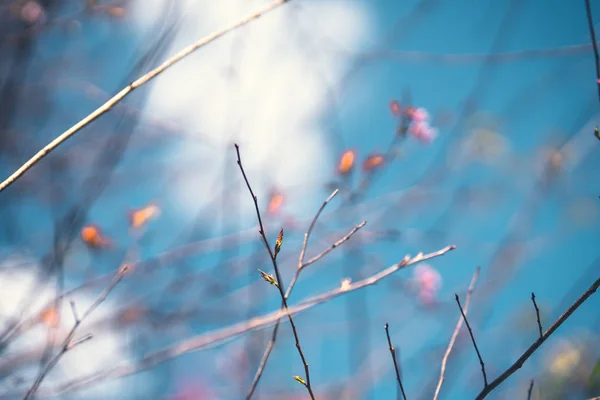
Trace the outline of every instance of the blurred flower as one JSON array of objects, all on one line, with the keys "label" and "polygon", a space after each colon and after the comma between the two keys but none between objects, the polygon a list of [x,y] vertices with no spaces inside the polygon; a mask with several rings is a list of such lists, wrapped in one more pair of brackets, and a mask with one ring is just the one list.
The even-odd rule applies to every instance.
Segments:
[{"label": "blurred flower", "polygon": [[47,308],[41,312],[39,318],[40,322],[41,322],[49,326],[54,328],[58,326],[60,322],[60,316],[58,311],[57,311],[55,307],[52,306]]},{"label": "blurred flower", "polygon": [[277,192],[272,192],[270,199],[270,201],[268,207],[268,212],[271,214],[277,214],[280,210],[284,201],[284,196],[281,194]]},{"label": "blurred flower", "polygon": [[423,108],[418,108],[412,113],[412,118],[414,122],[428,122],[429,120],[429,113]]},{"label": "blurred flower", "polygon": [[392,102],[391,100],[390,107],[391,113],[395,116],[400,116],[401,114],[401,109],[400,105],[397,100],[393,100]]},{"label": "blurred flower", "polygon": [[427,122],[413,122],[409,128],[409,132],[416,138],[426,143],[432,142],[437,136],[437,129],[430,127]]},{"label": "blurred flower", "polygon": [[38,2],[34,1],[28,1],[22,6],[20,13],[21,18],[28,23],[33,24],[40,21],[45,17],[45,13],[43,8]]},{"label": "blurred flower", "polygon": [[378,154],[372,154],[367,157],[363,164],[363,169],[366,171],[374,170],[375,169],[382,166],[385,162],[385,158],[384,155]]},{"label": "blurred flower", "polygon": [[147,223],[151,220],[154,219],[160,215],[160,208],[154,204],[150,204],[146,206],[134,211],[130,213],[129,218],[131,227],[135,229],[139,228]]},{"label": "blurred flower", "polygon": [[97,249],[109,247],[111,245],[111,241],[103,234],[100,228],[96,225],[91,224],[83,227],[81,233],[81,237],[84,243],[89,247],[93,249]]},{"label": "blurred flower", "polygon": [[338,171],[340,175],[346,175],[350,173],[354,165],[355,157],[355,152],[351,150],[346,150],[348,151],[343,152],[339,162],[338,165]]},{"label": "blurred flower", "polygon": [[437,293],[441,287],[442,281],[440,274],[432,267],[428,264],[419,264],[414,270],[413,279],[417,285],[417,289],[419,293],[419,297],[425,304],[431,304],[435,299]]},{"label": "blurred flower", "polygon": [[571,343],[567,341],[565,341],[559,344],[559,349],[554,356],[550,363],[550,372],[556,375],[564,376],[569,374],[579,363],[582,357],[580,350]]}]

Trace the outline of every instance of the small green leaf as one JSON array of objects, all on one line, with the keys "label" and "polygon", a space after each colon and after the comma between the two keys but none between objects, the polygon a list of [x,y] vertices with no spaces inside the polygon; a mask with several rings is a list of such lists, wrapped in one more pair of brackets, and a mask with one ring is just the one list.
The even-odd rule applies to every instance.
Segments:
[{"label": "small green leaf", "polygon": [[283,239],[283,228],[281,228],[276,241],[274,253],[274,257],[276,257],[280,250],[282,245]]},{"label": "small green leaf", "polygon": [[258,269],[263,279],[269,283],[273,285],[278,286],[276,279],[272,276],[274,275],[270,275],[263,271],[259,269]]},{"label": "small green leaf", "polygon": [[293,380],[294,379],[301,384],[305,386],[306,386],[306,381],[300,376],[293,376]]}]

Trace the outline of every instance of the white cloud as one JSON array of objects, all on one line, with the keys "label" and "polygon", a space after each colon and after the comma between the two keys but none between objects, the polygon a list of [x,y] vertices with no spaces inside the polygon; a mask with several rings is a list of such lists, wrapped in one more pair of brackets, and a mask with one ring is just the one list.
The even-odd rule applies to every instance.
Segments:
[{"label": "white cloud", "polygon": [[[237,140],[240,145],[245,168],[259,197],[264,198],[271,185],[297,194],[303,188],[291,213],[300,214],[313,209],[315,201],[322,202],[320,186],[330,177],[333,161],[318,120],[327,100],[327,88],[338,80],[349,60],[331,47],[343,50],[355,49],[366,41],[370,32],[368,11],[355,2],[331,0],[291,2],[229,35],[199,50],[156,80],[149,98],[146,111],[151,114],[176,120],[193,136],[200,132],[213,146],[213,151],[194,144],[192,140],[171,156],[173,168],[181,167],[185,160],[196,160],[189,166],[195,170],[174,183],[170,190],[186,215],[212,199],[211,192],[220,193],[221,188],[213,185],[222,175],[226,153],[234,152],[231,135],[240,126]],[[231,0],[189,0],[178,4],[185,18],[178,35],[167,54],[173,54],[182,47],[263,7],[267,1]],[[145,30],[151,26],[164,0],[146,0],[138,2],[134,13],[138,29]],[[237,76],[233,79],[225,73],[232,61]],[[244,202],[245,212],[252,212],[252,202]]]}]

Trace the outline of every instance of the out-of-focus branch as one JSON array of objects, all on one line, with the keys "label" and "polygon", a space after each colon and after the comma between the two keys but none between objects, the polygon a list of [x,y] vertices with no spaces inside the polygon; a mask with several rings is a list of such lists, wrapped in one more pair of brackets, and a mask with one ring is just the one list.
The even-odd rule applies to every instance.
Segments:
[{"label": "out-of-focus branch", "polygon": [[525,362],[561,325],[600,287],[600,277],[555,321],[547,330],[547,331],[530,346],[514,363],[497,378],[484,388],[477,397],[476,400],[482,400],[492,391],[519,369],[520,369]]},{"label": "out-of-focus branch", "polygon": [[89,334],[77,340],[73,341],[74,336],[76,331],[82,322],[106,299],[108,295],[123,278],[130,268],[128,264],[123,264],[119,269],[112,282],[99,296],[91,305],[80,318],[77,313],[73,302],[71,302],[71,309],[75,320],[76,321],[64,340],[59,351],[49,361],[43,369],[39,373],[33,384],[25,395],[24,400],[29,400],[33,399],[40,385],[49,372],[53,369],[65,353],[74,347],[92,338]]},{"label": "out-of-focus branch", "polygon": [[291,0],[276,0],[259,10],[222,29],[207,36],[184,48],[157,67],[136,80],[123,89],[105,103],[83,119],[64,132],[43,148],[20,167],[0,184],[0,193],[17,180],[27,171],[52,151],[63,143],[83,128],[107,112],[113,107],[120,102],[133,91],[151,80],[201,47],[238,28],[245,25]]},{"label": "out-of-focus branch", "polygon": [[[94,385],[106,379],[115,379],[125,377],[151,368],[172,359],[194,351],[210,348],[248,332],[264,328],[272,325],[279,319],[288,314],[283,310],[278,310],[268,314],[247,320],[216,331],[193,337],[145,356],[135,365],[125,364],[117,365],[110,368],[98,371],[85,377],[73,380],[60,385],[56,389],[41,393],[45,397],[53,397]],[[407,256],[400,262],[362,280],[344,285],[320,295],[309,298],[295,306],[289,307],[288,312],[292,315],[298,314],[343,295],[375,284],[399,270],[426,260],[441,256],[456,248],[456,246],[452,245],[432,253],[426,254],[420,253],[413,257]],[[12,394],[5,396],[0,395],[0,400],[9,399]]]},{"label": "out-of-focus branch", "polygon": [[531,400],[531,398],[533,390],[534,385],[534,381],[535,380],[531,379],[530,384],[528,390],[527,400]]},{"label": "out-of-focus branch", "polygon": [[[440,376],[434,395],[433,400],[437,400],[445,377],[445,372],[448,359],[453,348],[457,337],[461,328],[463,324],[464,317],[460,316],[455,328],[448,346],[442,360]],[[480,267],[477,267],[469,285],[467,292],[465,304],[464,313],[466,315],[468,311],[470,303],[471,296],[476,282],[478,278],[480,271]]]},{"label": "out-of-focus branch", "polygon": [[240,154],[239,146],[235,144],[237,156],[237,163],[243,176],[249,191],[252,196],[260,228],[259,232],[263,239],[266,248],[271,259],[276,276],[277,281],[275,285],[279,291],[281,299],[289,320],[293,333],[297,350],[303,363],[305,372],[306,380],[296,376],[295,378],[306,387],[312,400],[316,400],[312,389],[308,364],[301,346],[296,326],[288,309],[287,298],[283,290],[283,284],[277,262],[276,258],[283,241],[283,227],[280,231],[274,251],[272,251],[265,232],[258,204],[257,198],[252,189],[243,167]]},{"label": "out-of-focus branch", "polygon": [[390,353],[391,353],[392,358],[395,370],[397,381],[399,385],[401,392],[403,396],[404,400],[406,400],[406,396],[403,385],[401,380],[400,373],[396,357],[396,352],[394,346],[392,345],[390,336],[389,331],[389,325],[387,322],[385,325],[385,330],[387,338]]}]

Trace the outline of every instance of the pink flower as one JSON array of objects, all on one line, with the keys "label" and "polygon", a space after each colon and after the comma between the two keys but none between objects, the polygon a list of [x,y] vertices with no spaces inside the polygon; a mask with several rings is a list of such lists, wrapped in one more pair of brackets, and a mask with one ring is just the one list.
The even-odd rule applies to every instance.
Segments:
[{"label": "pink flower", "polygon": [[426,143],[431,143],[437,136],[437,129],[433,128],[426,122],[413,122],[410,126],[409,131],[415,138],[422,141]]},{"label": "pink flower", "polygon": [[412,117],[413,121],[418,123],[421,122],[428,122],[429,118],[429,113],[423,108],[417,108],[413,113]]},{"label": "pink flower", "polygon": [[437,293],[441,287],[442,281],[440,274],[434,268],[427,264],[421,264],[414,269],[414,279],[416,283],[421,301],[427,304],[432,304],[434,301]]}]

